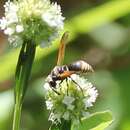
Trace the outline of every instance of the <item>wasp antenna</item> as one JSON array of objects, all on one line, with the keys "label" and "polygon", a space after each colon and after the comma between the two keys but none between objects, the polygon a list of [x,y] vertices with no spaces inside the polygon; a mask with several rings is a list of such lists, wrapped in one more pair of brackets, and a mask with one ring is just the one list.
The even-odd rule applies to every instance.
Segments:
[{"label": "wasp antenna", "polygon": [[59,52],[58,52],[57,65],[61,65],[63,61],[64,57],[65,49],[66,44],[68,40],[69,33],[66,31],[63,35],[60,41]]}]

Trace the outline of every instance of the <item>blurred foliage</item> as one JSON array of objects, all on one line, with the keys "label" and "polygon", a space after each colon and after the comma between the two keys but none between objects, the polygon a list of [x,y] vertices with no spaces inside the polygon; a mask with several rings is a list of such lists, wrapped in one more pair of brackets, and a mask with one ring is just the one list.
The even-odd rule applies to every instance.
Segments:
[{"label": "blurred foliage", "polygon": [[[130,130],[130,93],[129,95],[130,89],[130,37],[130,0],[76,0],[67,0],[65,1],[57,1],[61,4],[64,11],[63,13],[66,17],[65,24],[65,30],[68,30],[70,33],[70,38],[69,43],[66,48],[65,63],[69,63],[75,60],[79,59],[83,59],[94,66],[95,72],[94,74],[87,75],[87,77],[99,90],[99,97],[95,106],[89,111],[94,112],[108,109],[112,111],[115,119],[113,123],[109,128],[109,130]],[[47,119],[48,117],[48,112],[46,111],[44,99],[44,93],[42,88],[44,83],[44,79],[50,71],[55,65],[56,61],[58,45],[58,40],[49,48],[42,49],[38,47],[37,49],[37,53],[33,67],[33,71],[29,86],[28,92],[27,92],[23,108],[22,119],[22,130],[47,130],[49,126]],[[12,121],[13,99],[13,93],[12,89],[14,86],[14,74],[18,56],[19,48],[11,48],[7,43],[6,38],[1,32],[0,37],[0,101],[0,130],[10,130]],[[4,3],[2,1],[0,4]]]}]

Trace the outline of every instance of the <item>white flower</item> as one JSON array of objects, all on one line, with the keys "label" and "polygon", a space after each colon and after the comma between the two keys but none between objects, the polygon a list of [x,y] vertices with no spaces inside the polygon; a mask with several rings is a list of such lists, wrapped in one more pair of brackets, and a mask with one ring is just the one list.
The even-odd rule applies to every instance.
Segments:
[{"label": "white flower", "polygon": [[[87,80],[83,78],[78,75],[72,75],[71,78],[68,78],[67,81],[65,80],[59,85],[58,81],[54,91],[52,89],[46,89],[47,83],[45,84],[46,94],[46,100],[49,101],[53,102],[53,106],[53,108],[51,103],[48,103],[47,106],[47,110],[49,105],[49,111],[53,112],[53,117],[51,114],[51,116],[53,120],[51,120],[53,123],[61,121],[61,119],[67,120],[71,120],[73,122],[79,122],[79,121],[82,117],[86,117],[89,115],[88,110],[89,107],[93,106],[94,101],[95,102],[98,95],[98,93],[95,87],[93,87],[92,83],[91,83]],[[60,94],[57,94],[55,91],[56,91]],[[49,87],[49,83],[48,86],[47,88]],[[73,80],[70,79],[73,78]],[[75,82],[72,81],[74,80]],[[51,108],[50,105],[50,104],[51,104]],[[55,122],[54,120],[55,118]]]},{"label": "white flower", "polygon": [[83,99],[84,104],[85,102],[85,107],[87,108],[93,106],[94,101],[95,102],[98,95],[98,93],[96,89],[97,88],[90,86],[92,87],[89,86],[86,92],[88,96],[87,97]]},{"label": "white flower", "polygon": [[47,119],[53,122],[55,121],[55,117],[54,113],[50,113],[49,119]]},{"label": "white flower", "polygon": [[1,20],[0,18],[0,27],[3,31],[6,27],[7,25],[7,19],[4,17],[3,16]]},{"label": "white flower", "polygon": [[70,96],[65,96],[62,102],[66,105],[67,105],[67,106],[72,104],[74,102],[75,98]]},{"label": "white flower", "polygon": [[69,104],[71,105],[67,105],[67,109],[69,110],[73,110],[75,107],[76,106]]},{"label": "white flower", "polygon": [[87,99],[89,98],[84,98],[83,101],[84,103],[86,108],[93,106],[92,102],[89,100]]},{"label": "white flower", "polygon": [[60,120],[61,115],[59,114],[55,114],[52,112],[51,112],[48,120],[54,122],[55,124],[59,124],[57,123],[61,122],[61,118]]},{"label": "white flower", "polygon": [[11,0],[9,0],[5,3],[4,8],[5,8],[5,12],[13,12],[11,13],[16,12],[18,11],[18,6],[16,5],[12,2],[9,1]]},{"label": "white flower", "polygon": [[53,105],[52,101],[47,100],[46,103],[47,109],[50,110],[52,109]]},{"label": "white flower", "polygon": [[48,25],[52,27],[56,27],[60,29],[64,29],[63,28],[64,22],[63,24],[64,17],[61,16],[61,9],[59,5],[56,4],[58,3],[53,3],[51,7],[42,14],[42,18]]},{"label": "white flower", "polygon": [[6,15],[7,23],[8,21],[7,26],[18,22],[18,17],[16,13],[9,13]]},{"label": "white flower", "polygon": [[17,25],[16,28],[16,32],[18,32],[19,33],[24,31],[24,29],[22,25]]},{"label": "white flower", "polygon": [[[37,45],[41,45],[39,46],[44,47],[51,45],[52,41],[56,39],[59,35],[58,35],[61,30],[61,29],[63,29],[64,22],[63,24],[64,18],[62,15],[60,5],[57,5],[57,3],[51,3],[50,0],[22,0],[10,2],[12,1],[8,0],[5,4],[4,6],[5,10],[5,15],[4,17],[0,19],[0,28],[2,29],[5,34],[9,36],[9,40],[10,38],[15,36],[14,35],[19,37],[23,40],[20,41],[24,41],[24,39],[31,40]],[[17,42],[18,45],[22,44],[20,43],[22,42]],[[13,41],[11,40],[8,42]],[[13,40],[16,41],[18,40]]]},{"label": "white flower", "polygon": [[22,44],[23,43],[23,39],[20,37],[16,35],[12,35],[12,36],[8,38],[9,43],[13,45],[14,47],[18,47],[17,46]]},{"label": "white flower", "polygon": [[17,17],[18,6],[16,5],[12,2],[8,1],[9,2],[6,2],[4,6],[5,8],[5,18],[7,19],[8,23],[9,24],[13,23],[18,22],[18,15]]},{"label": "white flower", "polygon": [[16,31],[12,28],[9,27],[5,29],[4,32],[6,34],[10,36],[11,35]]},{"label": "white flower", "polygon": [[47,91],[51,91],[51,89],[48,83],[45,83],[44,86],[44,91],[45,95],[49,92]]},{"label": "white flower", "polygon": [[69,120],[70,113],[67,111],[63,114],[63,118],[66,120]]},{"label": "white flower", "polygon": [[65,96],[62,102],[64,104],[67,106],[67,109],[72,110],[73,110],[75,106],[71,104],[74,102],[75,98],[70,96]]},{"label": "white flower", "polygon": [[89,112],[83,111],[82,113],[83,117],[87,117],[91,114]]}]

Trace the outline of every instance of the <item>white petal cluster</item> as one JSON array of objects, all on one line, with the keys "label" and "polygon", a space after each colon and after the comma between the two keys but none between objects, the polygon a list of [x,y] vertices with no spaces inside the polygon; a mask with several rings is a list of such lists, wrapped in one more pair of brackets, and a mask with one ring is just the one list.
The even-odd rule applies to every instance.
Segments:
[{"label": "white petal cluster", "polygon": [[84,92],[85,98],[84,97],[83,101],[85,104],[86,109],[87,108],[93,106],[94,101],[95,102],[98,95],[98,92],[95,87],[93,87],[92,83],[87,81],[88,80],[84,79],[81,80],[79,76],[75,75],[73,75],[73,78],[76,82],[77,80],[78,85],[79,83]]},{"label": "white petal cluster", "polygon": [[62,102],[62,103],[66,105],[68,110],[73,110],[74,109],[74,105],[71,104],[74,102],[75,98],[70,96],[65,96]]},{"label": "white petal cluster", "polygon": [[63,24],[64,17],[62,17],[61,8],[58,4],[57,6],[57,3],[52,3],[53,6],[49,7],[51,8],[47,10],[42,14],[42,18],[49,26],[54,27],[61,29],[63,29],[64,22]]},{"label": "white petal cluster", "polygon": [[[89,81],[78,75],[75,74],[70,77],[77,83],[74,83],[70,78],[66,81],[65,79],[59,86],[59,84],[57,81],[57,85],[55,90],[59,93],[61,94],[59,95],[51,89],[51,88],[48,83],[45,83],[44,87],[44,91],[46,96],[46,103],[47,109],[51,111],[51,113],[48,119],[54,123],[60,123],[62,118],[63,119],[66,120],[70,120],[74,122],[79,122],[82,117],[86,117],[89,115],[88,108],[93,106],[94,101],[95,102],[98,95],[98,91],[97,90]],[[68,85],[67,87],[67,83],[68,81]]]},{"label": "white petal cluster", "polygon": [[0,26],[3,31],[4,29],[4,33],[8,35],[11,35],[15,33],[15,27],[11,26],[14,24],[18,22],[18,18],[17,14],[18,8],[13,2],[7,1],[9,2],[6,2],[4,6],[5,10],[5,17],[2,17],[2,19],[0,19]]},{"label": "white petal cluster", "polygon": [[[18,39],[26,39],[31,40],[36,44],[42,45],[40,46],[43,47],[49,46],[52,41],[56,39],[59,35],[59,31],[63,29],[64,23],[64,17],[62,16],[61,9],[60,5],[57,5],[57,3],[51,3],[50,0],[20,0],[12,2],[9,0],[5,3],[4,7],[5,9],[5,16],[0,19],[0,25],[1,31],[2,29],[4,33],[9,36],[9,39],[13,39],[14,40],[9,40],[9,43],[14,44],[19,44],[22,42],[20,41],[19,43]],[[17,37],[16,39],[14,38]]]},{"label": "white petal cluster", "polygon": [[51,110],[53,106],[53,103],[52,102],[48,100],[49,101],[46,101],[47,110]]}]

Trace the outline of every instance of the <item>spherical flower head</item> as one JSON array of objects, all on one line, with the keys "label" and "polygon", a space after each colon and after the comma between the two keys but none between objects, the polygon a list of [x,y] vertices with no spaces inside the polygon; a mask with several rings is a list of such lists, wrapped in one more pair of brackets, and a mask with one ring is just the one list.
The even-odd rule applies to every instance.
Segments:
[{"label": "spherical flower head", "polygon": [[45,83],[44,87],[45,93],[46,103],[47,109],[51,111],[51,113],[49,117],[49,120],[56,124],[60,123],[62,119],[69,121],[69,120],[73,122],[73,123],[77,122],[76,123],[80,121],[82,117],[86,117],[89,115],[88,108],[92,107],[94,102],[95,102],[98,95],[98,92],[96,88],[87,80],[82,77],[78,76],[80,75],[73,74],[71,77],[61,83],[60,84],[58,80],[55,90],[55,92],[48,83]]},{"label": "spherical flower head", "polygon": [[[9,43],[16,45],[17,44],[21,44],[25,39],[28,40],[32,40],[33,42],[34,43],[43,47],[49,46],[51,42],[57,38],[58,38],[59,34],[59,32],[63,29],[64,23],[64,17],[62,17],[62,15],[60,5],[57,5],[57,3],[52,3],[48,0],[20,0],[12,2],[9,0],[5,3],[4,7],[5,9],[5,16],[0,19],[0,26],[1,30],[3,30],[5,34],[9,36],[9,40]],[[21,39],[20,41],[19,43],[19,39]],[[10,40],[10,39],[14,39],[12,40]],[[17,37],[16,39],[14,38]]]}]

